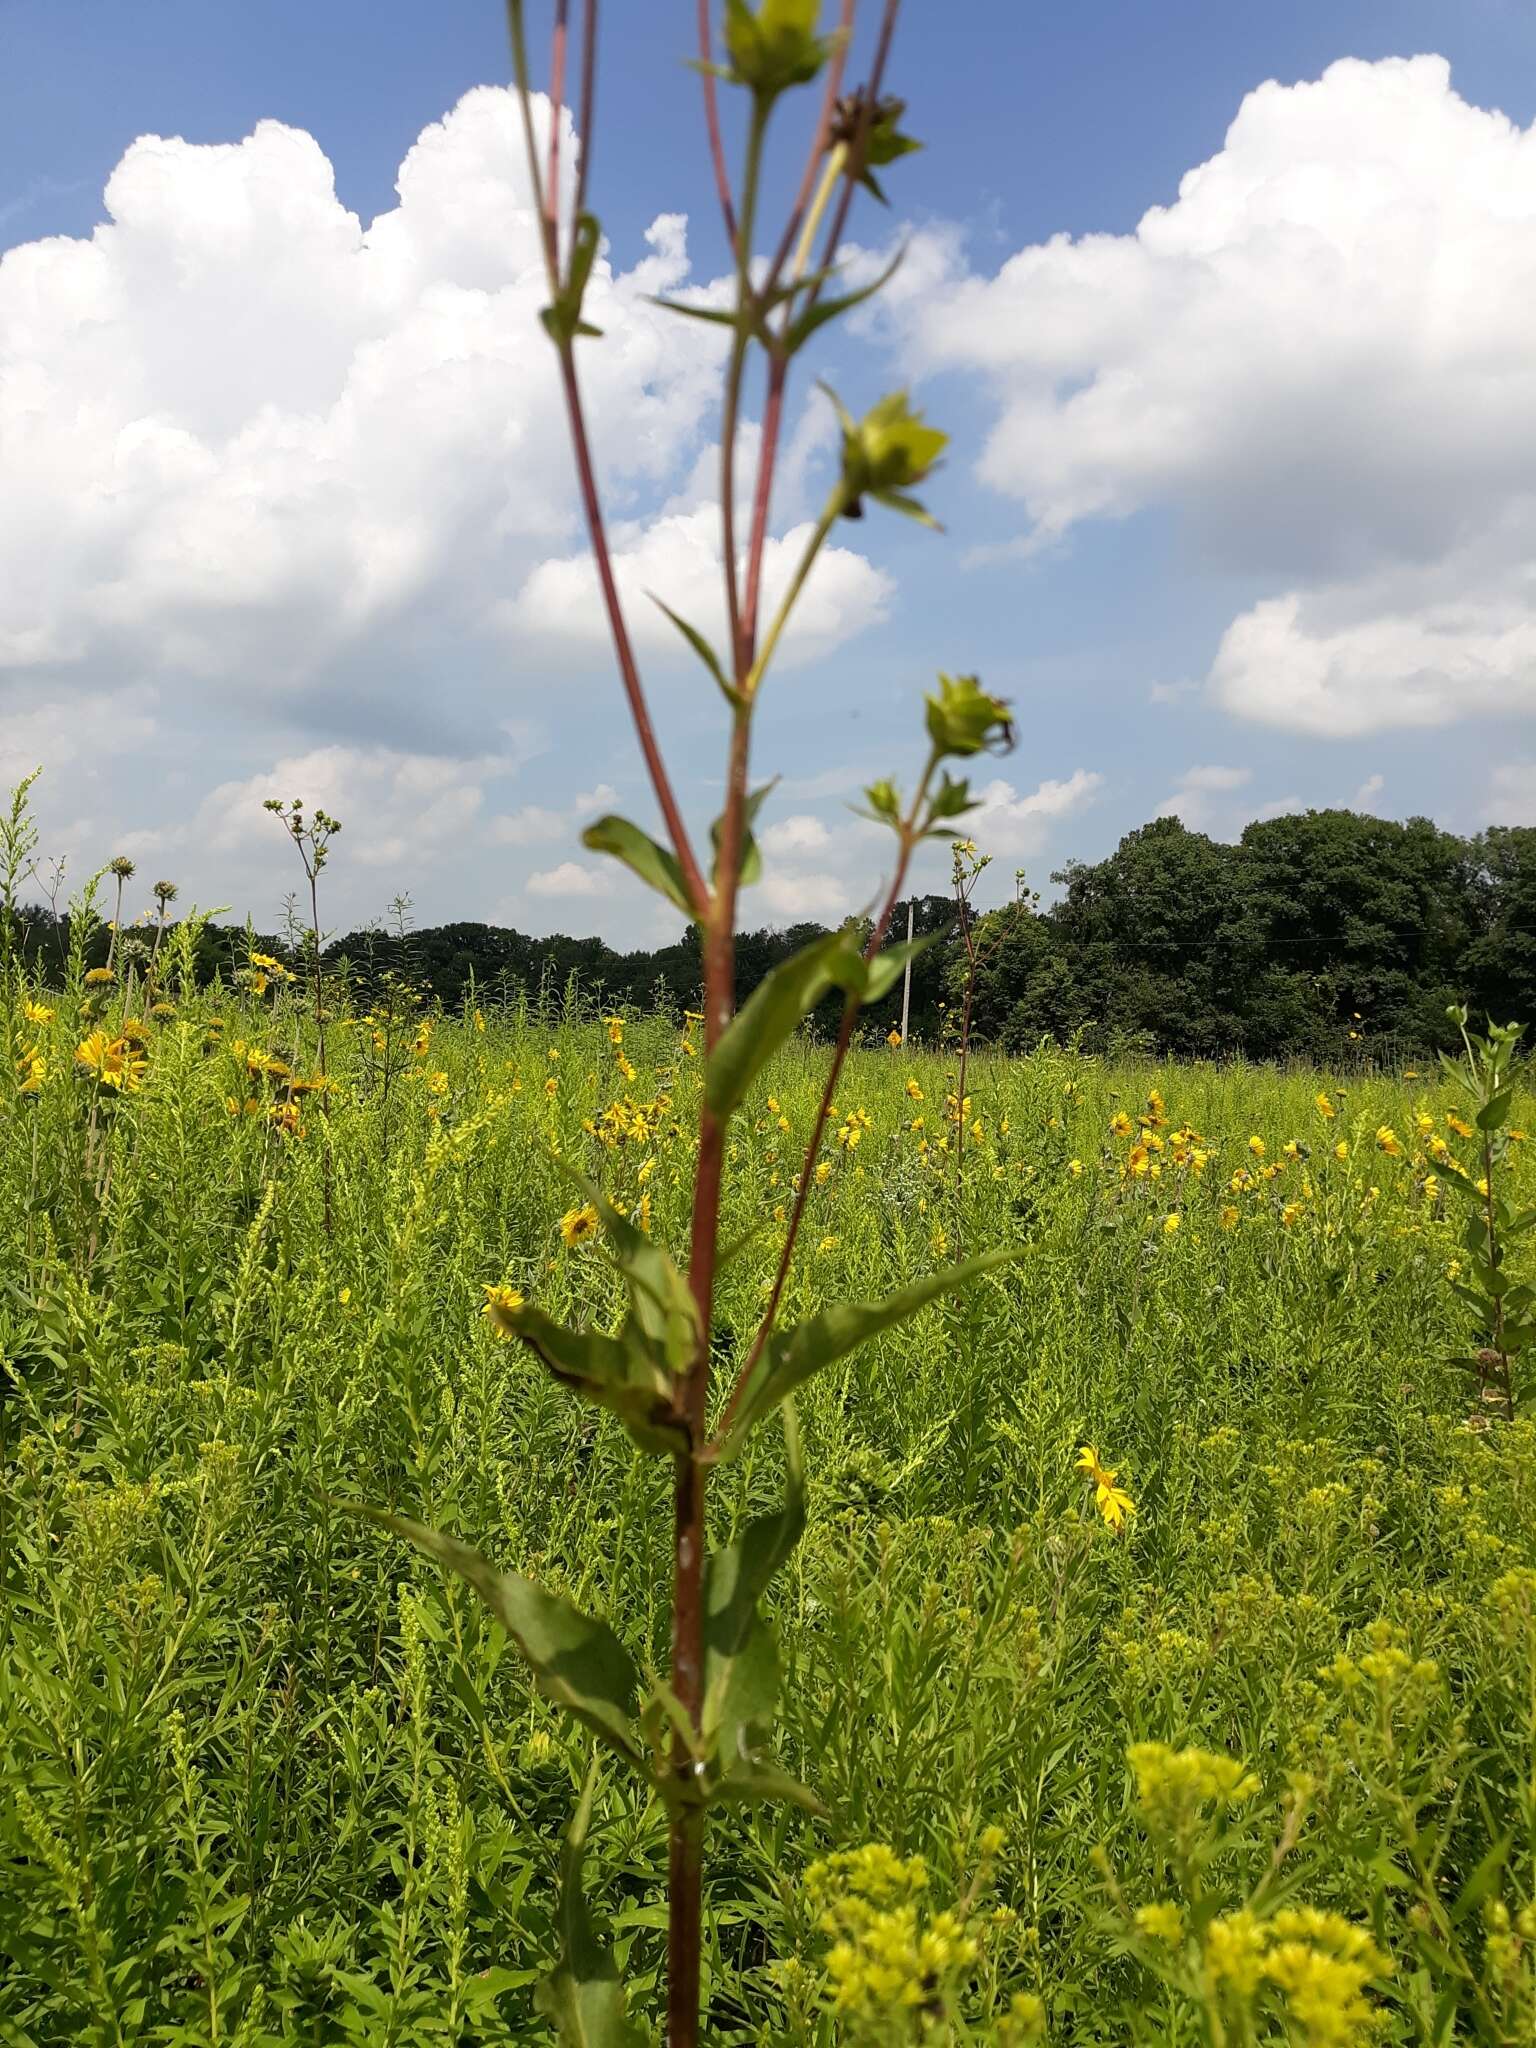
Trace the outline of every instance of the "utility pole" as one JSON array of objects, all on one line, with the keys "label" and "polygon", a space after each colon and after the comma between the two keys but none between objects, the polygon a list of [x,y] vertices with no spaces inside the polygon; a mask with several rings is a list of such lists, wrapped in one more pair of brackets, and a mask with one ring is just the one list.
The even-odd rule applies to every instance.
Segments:
[{"label": "utility pole", "polygon": [[[910,951],[904,965],[902,1006],[900,1031],[903,1045],[907,1043],[909,1019],[912,964]],[[909,897],[907,912],[907,925],[906,940],[910,949],[913,936],[913,903]]]}]

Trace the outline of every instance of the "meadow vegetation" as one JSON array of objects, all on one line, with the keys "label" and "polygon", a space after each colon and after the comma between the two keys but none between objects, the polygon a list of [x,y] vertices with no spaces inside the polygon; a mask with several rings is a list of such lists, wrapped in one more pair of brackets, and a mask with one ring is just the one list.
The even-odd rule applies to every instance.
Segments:
[{"label": "meadow vegetation", "polygon": [[[1429,989],[1461,1066],[1368,1065],[1351,1017],[1346,1072],[1099,1059],[1077,1024],[1122,1025],[1095,980],[1128,966],[1125,1015],[1194,1013],[1115,941],[1123,900],[1076,878],[1087,979],[972,922],[971,770],[1015,740],[1014,716],[973,674],[939,675],[908,776],[863,791],[886,854],[874,915],[778,957],[743,998],[739,906],[762,869],[754,715],[798,598],[840,523],[894,511],[917,521],[947,438],[895,390],[855,413],[829,392],[833,474],[781,588],[768,546],[792,366],[895,272],[849,273],[849,209],[918,148],[887,78],[898,5],[885,0],[866,50],[854,0],[732,0],[696,15],[705,128],[732,272],[726,293],[672,308],[717,327],[721,358],[720,643],[669,611],[722,711],[720,810],[705,845],[659,744],[611,551],[582,387],[602,229],[587,205],[599,8],[554,0],[539,92],[522,0],[509,0],[516,111],[549,296],[544,311],[593,565],[658,830],[604,815],[582,837],[660,896],[697,934],[698,1006],[424,1000],[399,972],[360,982],[325,954],[321,879],[338,821],[273,797],[305,884],[282,947],[254,939],[209,983],[204,925],[164,882],[135,930],[132,862],[113,860],[50,926],[66,949],[42,975],[19,906],[36,848],[23,788],[0,825],[0,1742],[0,2042],[128,2044],[721,2043],[1527,2043],[1536,2037],[1536,1549],[1524,1358],[1536,1345],[1519,1032],[1447,1016],[1450,940],[1392,979],[1393,932],[1422,924],[1411,889],[1349,931],[1385,957],[1391,1029],[1418,1032]],[[917,948],[887,942],[922,847],[951,840],[964,968],[958,1046],[866,1041]],[[1298,964],[1298,1027],[1334,1029],[1344,981]],[[1197,873],[1200,853],[1160,828],[1129,843],[1132,866]],[[784,99],[803,106],[797,187],[768,141]],[[967,1043],[991,1003],[1016,1058]]]},{"label": "meadow vegetation", "polygon": [[[973,1055],[962,1106],[952,1060],[899,1047],[851,1054],[822,1143],[786,1312],[885,1295],[982,1242],[1022,1242],[1026,1257],[869,1344],[802,1391],[810,1521],[771,1598],[783,1667],[779,1757],[826,1809],[748,1805],[719,1824],[705,1898],[704,2010],[707,2041],[1527,2041],[1536,2022],[1536,1424],[1506,1417],[1449,1358],[1486,1333],[1452,1290],[1470,1259],[1446,1169],[1480,1164],[1467,1103],[1442,1076],[1107,1064],[1047,1045],[1024,1059]],[[0,1668],[0,2039],[17,2042],[460,2042],[545,2039],[533,1992],[558,1941],[552,1883],[589,1756],[465,1585],[331,1505],[352,1496],[456,1532],[607,1620],[644,1671],[665,1666],[671,1500],[657,1461],[635,1461],[616,1417],[570,1401],[487,1313],[508,1289],[559,1318],[614,1328],[625,1293],[562,1158],[662,1242],[686,1235],[702,1065],[696,1019],[520,1006],[444,1018],[391,987],[335,1000],[323,1091],[302,964],[260,955],[232,986],[198,989],[187,924],[160,946],[154,986],[76,976],[56,991],[7,978],[11,1087],[0,1124],[4,1616]],[[794,1039],[754,1085],[726,1158],[717,1342],[754,1327],[826,1056]],[[666,1814],[632,1779],[604,1773],[592,1793],[586,1876],[645,2030],[659,2015]],[[781,1498],[783,1449],[760,1435],[710,1496],[716,1538]],[[1500,1168],[1517,1203],[1531,1181],[1517,1107]]]}]

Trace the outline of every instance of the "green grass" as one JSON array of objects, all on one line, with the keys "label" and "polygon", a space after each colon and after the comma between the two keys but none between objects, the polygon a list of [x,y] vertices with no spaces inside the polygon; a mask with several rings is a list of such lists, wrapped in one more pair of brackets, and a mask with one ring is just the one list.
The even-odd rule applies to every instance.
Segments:
[{"label": "green grass", "polygon": [[[1325,1124],[1314,1073],[1096,1065],[1065,1053],[973,1061],[964,1175],[944,1152],[946,1062],[882,1049],[853,1057],[837,1110],[868,1115],[855,1147],[830,1132],[786,1315],[838,1296],[874,1297],[958,1255],[1017,1241],[1022,1261],[870,1346],[803,1396],[812,1527],[780,1584],[785,1763],[827,1802],[830,1822],[767,1807],[715,1824],[708,1875],[710,2042],[923,2038],[921,2013],[882,2019],[847,1975],[845,2016],[828,2017],[823,1856],[872,1841],[925,1860],[927,1913],[961,1900],[969,1934],[952,1959],[958,2011],[987,2040],[1017,1992],[1040,1996],[1056,2043],[1214,2041],[1178,1950],[1126,1918],[1154,1900],[1234,1907],[1269,1868],[1289,1797],[1296,1822],[1274,1886],[1370,1927],[1387,1961],[1372,1994],[1390,2041],[1529,2040],[1532,1966],[1518,1918],[1536,1897],[1536,1578],[1536,1427],[1468,1429],[1469,1383],[1444,1358],[1472,1335],[1446,1284],[1458,1223],[1427,1194],[1415,1117],[1455,1106],[1434,1077],[1356,1077]],[[574,1158],[676,1250],[684,1245],[698,1070],[667,1019],[629,1021],[620,1058],[601,1024],[510,1015],[436,1024],[418,1056],[408,1027],[337,1026],[329,1109],[304,1100],[302,1134],[276,1131],[236,1041],[296,1060],[303,1026],[227,995],[152,1021],[143,1086],[116,1097],[75,1067],[80,997],[42,1024],[9,1018],[12,1058],[40,1046],[47,1078],[0,1114],[1,1555],[0,2043],[543,2041],[532,1989],[552,1953],[553,1873],[587,1756],[462,1588],[327,1498],[379,1503],[449,1528],[606,1617],[642,1660],[664,1657],[670,1507],[666,1473],[490,1330],[483,1288],[509,1282],[560,1316],[614,1316],[619,1287],[594,1246],[564,1247],[557,1222],[575,1198],[550,1153]],[[720,1288],[722,1363],[753,1330],[823,1069],[812,1046],[776,1058],[733,1138],[723,1239],[746,1241]],[[588,1868],[647,2024],[655,2025],[664,1910],[664,1817],[615,1780],[601,1791]],[[1259,1780],[1228,1818],[1169,1822],[1125,1755],[1147,1741],[1230,1753]],[[1115,1114],[1140,1115],[1153,1088],[1207,1162],[1128,1179]],[[718,1529],[778,1496],[775,1432],[713,1489]],[[1125,1535],[1100,1524],[1074,1458],[1092,1443],[1137,1502]],[[1272,1981],[1254,2039],[1330,2040]],[[1232,1193],[1256,1134],[1279,1174]]]}]

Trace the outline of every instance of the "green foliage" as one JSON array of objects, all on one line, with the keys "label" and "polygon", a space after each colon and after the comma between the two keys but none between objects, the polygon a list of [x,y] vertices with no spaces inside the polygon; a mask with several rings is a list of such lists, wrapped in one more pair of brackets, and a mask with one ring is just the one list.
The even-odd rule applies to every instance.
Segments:
[{"label": "green foliage", "polygon": [[[705,1914],[706,2038],[714,2045],[904,2039],[869,1967],[878,1942],[908,1965],[939,1928],[950,2038],[1145,2048],[1202,2037],[1192,1880],[1209,1929],[1248,1909],[1310,1969],[1337,1927],[1275,1920],[1307,1908],[1365,1930],[1387,1962],[1362,1993],[1388,2043],[1524,2040],[1536,1996],[1536,1424],[1473,1401],[1447,1354],[1468,1351],[1463,1201],[1418,1120],[1476,1181],[1482,1142],[1460,1078],[975,1054],[960,1196],[943,1054],[855,1052],[820,1150],[785,1327],[941,1276],[944,1238],[1024,1244],[1028,1258],[864,1342],[798,1386],[805,1492],[773,1430],[761,1431],[718,1473],[709,1530],[710,1791],[719,1819]],[[673,1722],[653,1685],[668,1648],[669,1489],[615,1416],[569,1397],[484,1311],[487,1284],[513,1285],[562,1327],[616,1330],[672,1285],[625,1262],[686,1242],[701,1066],[665,1015],[627,1019],[622,1044],[559,1009],[442,1019],[385,1074],[360,1017],[332,1024],[336,1236],[325,1240],[316,1133],[229,1111],[240,1041],[308,1067],[313,1028],[302,988],[174,990],[137,1089],[111,1101],[73,1063],[88,993],[29,987],[48,1078],[0,1114],[0,1516],[0,2024],[18,2041],[546,2043],[537,1987],[569,1938],[558,1845],[589,1768],[592,1730],[550,1706],[538,1673],[460,1573],[328,1505],[341,1492],[463,1536],[562,1606],[542,1654],[570,1685],[558,1630],[607,1627],[624,1653],[583,1689],[652,1773],[668,1772]],[[732,1127],[718,1309],[724,1370],[757,1326],[798,1145],[816,1113],[822,1060],[791,1037],[757,1076]],[[582,1879],[641,2030],[659,2022],[667,1803],[629,1768],[594,1791]],[[1235,1759],[1259,1782],[1182,1874],[1124,1759],[1138,1743]],[[1497,1185],[1516,1222],[1536,1205],[1532,1097],[1517,1073]],[[1120,1536],[1102,1524],[1074,1461],[1087,1440],[1117,1469],[1138,1511]],[[558,1218],[595,1183],[629,1233],[565,1246]],[[854,1913],[884,1861],[811,1869],[875,1843],[927,1881]],[[1256,2037],[1283,2041],[1289,1992],[1268,1976],[1253,1991]],[[1531,1282],[1532,1229],[1508,1240],[1510,1285]],[[1158,1180],[1129,1165],[1149,1133]]]},{"label": "green foliage", "polygon": [[689,917],[694,913],[676,856],[652,840],[631,822],[615,815],[605,815],[586,828],[581,841],[589,850],[608,854],[621,861],[645,883]]}]

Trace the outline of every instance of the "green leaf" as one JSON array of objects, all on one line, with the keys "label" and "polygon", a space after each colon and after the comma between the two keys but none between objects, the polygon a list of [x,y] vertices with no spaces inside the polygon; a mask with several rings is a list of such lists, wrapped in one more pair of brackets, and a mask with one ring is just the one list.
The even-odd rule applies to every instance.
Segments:
[{"label": "green leaf", "polygon": [[692,304],[658,295],[649,295],[651,303],[683,316],[734,329],[752,325],[749,312]]},{"label": "green leaf", "polygon": [[540,317],[545,329],[557,343],[563,344],[578,336],[598,336],[602,331],[581,318],[583,299],[600,243],[600,226],[595,216],[583,212],[577,219],[572,238],[567,277],[552,305],[542,311]]},{"label": "green leaf", "polygon": [[868,284],[835,298],[819,298],[801,314],[789,322],[779,346],[786,355],[793,355],[825,324],[858,306],[877,294],[894,275],[904,259],[907,249],[903,246],[884,269]]},{"label": "green leaf", "polygon": [[756,1761],[737,1768],[712,1791],[710,1803],[727,1806],[766,1803],[795,1804],[818,1818],[830,1818],[830,1811],[814,1792],[792,1776],[772,1764]]},{"label": "green leaf", "polygon": [[652,600],[684,637],[707,668],[729,703],[734,707],[739,707],[743,701],[739,692],[727,677],[719,660],[706,638],[693,626],[653,593],[648,593]]},{"label": "green leaf", "polygon": [[671,902],[692,921],[699,915],[688,895],[680,864],[672,853],[655,842],[628,820],[609,814],[598,819],[582,834],[582,842],[589,850],[609,854],[626,864],[644,882]]},{"label": "green leaf", "polygon": [[[691,1367],[698,1349],[699,1326],[697,1308],[688,1283],[666,1251],[611,1204],[605,1193],[570,1161],[553,1154],[555,1167],[596,1207],[613,1248],[612,1262],[626,1282],[635,1319],[646,1338],[674,1374]],[[509,1312],[497,1311],[498,1322]]]},{"label": "green leaf", "polygon": [[337,1499],[331,1504],[397,1534],[464,1580],[506,1631],[532,1669],[538,1690],[590,1729],[643,1775],[644,1765],[633,1738],[631,1715],[640,1676],[627,1650],[607,1625],[586,1615],[561,1596],[550,1593],[517,1574],[501,1572],[477,1550],[423,1524],[363,1504]]},{"label": "green leaf", "polygon": [[[738,879],[739,886],[750,886],[760,880],[762,869],[761,854],[753,835],[753,828],[757,814],[777,784],[779,778],[775,778],[747,796],[744,809],[744,833]],[[716,818],[711,827],[711,838],[715,856],[712,878],[717,885],[720,879],[719,857],[723,820]]]},{"label": "green leaf", "polygon": [[797,1421],[791,1403],[783,1410],[786,1451],[786,1492],[782,1507],[751,1521],[739,1537],[707,1560],[705,1588],[705,1682],[702,1720],[719,1783],[729,1782],[737,1772],[760,1767],[759,1747],[768,1739],[777,1705],[780,1674],[776,1638],[759,1607],[763,1596],[799,1541],[806,1523],[804,1476]]},{"label": "green leaf", "polygon": [[731,1428],[720,1449],[721,1459],[736,1455],[756,1422],[811,1376],[855,1350],[866,1339],[905,1320],[945,1294],[955,1292],[984,1275],[1025,1256],[1022,1246],[998,1249],[924,1277],[878,1303],[835,1303],[806,1322],[772,1334],[749,1378]]},{"label": "green leaf", "polygon": [[595,1756],[563,1849],[558,1915],[561,1943],[560,1960],[536,1993],[536,2008],[554,2024],[565,2048],[638,2048],[645,2036],[628,2016],[622,1981],[611,1949],[598,1938],[583,1890],[583,1864],[597,1780],[597,1764]]},{"label": "green leaf", "polygon": [[817,940],[790,957],[764,978],[725,1030],[707,1060],[705,1072],[705,1099],[713,1115],[727,1117],[739,1106],[757,1076],[780,1045],[833,987],[841,985],[840,965],[852,942],[841,930]]},{"label": "green leaf", "polygon": [[553,1378],[591,1402],[618,1416],[639,1448],[653,1453],[675,1455],[689,1449],[689,1434],[677,1411],[674,1378],[634,1321],[618,1337],[567,1328],[530,1303],[511,1309],[496,1309],[496,1322],[526,1344],[539,1358]]},{"label": "green leaf", "polygon": [[1476,1128],[1486,1133],[1501,1128],[1508,1118],[1513,1097],[1513,1086],[1500,1090],[1478,1109],[1475,1119]]}]

